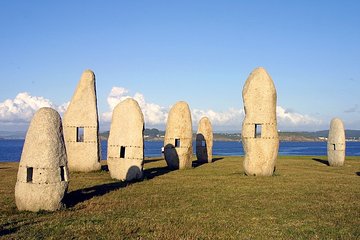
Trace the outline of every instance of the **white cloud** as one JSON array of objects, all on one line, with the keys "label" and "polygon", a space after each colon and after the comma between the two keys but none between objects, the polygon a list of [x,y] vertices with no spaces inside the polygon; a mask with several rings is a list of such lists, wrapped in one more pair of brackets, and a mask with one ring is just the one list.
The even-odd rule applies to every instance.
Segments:
[{"label": "white cloud", "polygon": [[[50,107],[56,109],[61,115],[65,112],[69,104],[69,102],[63,104],[59,106],[53,104],[50,100],[40,96],[32,96],[26,92],[21,92],[13,99],[8,99],[0,103],[0,123],[5,124],[11,124],[28,123],[31,119],[34,113],[41,107]],[[134,98],[139,104],[143,112],[146,124],[149,126],[165,126],[169,109],[169,107],[163,107],[155,103],[151,103],[147,102],[143,94],[139,93],[130,96],[127,89],[119,87],[113,87],[108,95],[107,100],[110,111],[101,114],[101,120],[108,123],[111,122],[112,111],[119,102],[130,97]],[[196,127],[201,117],[206,116],[210,119],[215,129],[228,130],[234,130],[241,129],[241,125],[244,117],[244,112],[242,108],[230,108],[225,111],[215,111],[211,109],[206,110],[196,109],[192,109],[192,115],[193,125]],[[288,110],[280,106],[277,106],[277,114],[279,129],[284,130],[315,130],[323,127],[323,121],[308,115]]]},{"label": "white cloud", "polygon": [[62,113],[66,110],[68,103],[62,105],[58,107],[51,102],[50,100],[43,97],[33,96],[26,92],[22,92],[17,95],[14,99],[7,99],[3,102],[0,103],[0,122],[5,123],[22,123],[29,122],[37,110],[42,107],[50,107],[55,109]]},{"label": "white cloud", "polygon": [[[149,125],[161,125],[165,126],[169,109],[169,107],[163,107],[157,104],[146,102],[144,95],[140,93],[135,93],[134,96],[130,96],[127,89],[120,87],[113,87],[110,92],[107,99],[108,104],[111,111],[102,114],[102,120],[105,122],[111,122],[112,111],[119,102],[130,97],[134,98],[139,104],[143,112],[146,124]],[[232,130],[241,129],[242,122],[244,118],[244,110],[241,108],[230,108],[225,111],[215,111],[211,109],[206,110],[196,109],[192,109],[192,115],[193,125],[197,126],[198,122],[203,116],[207,116],[210,120],[215,128]],[[298,130],[311,128],[315,129],[321,125],[322,121],[313,117],[288,110],[280,106],[276,107],[279,129],[292,130]]]},{"label": "white cloud", "polygon": [[66,111],[70,103],[70,101],[69,101],[65,103],[64,103],[61,105],[57,107],[57,111],[58,111],[60,115],[63,115]]},{"label": "white cloud", "polygon": [[197,125],[199,121],[202,117],[207,116],[210,120],[213,126],[229,126],[233,127],[240,128],[244,117],[244,111],[241,109],[230,108],[226,111],[221,112],[217,112],[213,110],[205,110],[193,109],[192,112],[192,118],[194,125]]},{"label": "white cloud", "polygon": [[124,88],[118,87],[113,87],[110,92],[109,97],[108,95],[107,101],[111,110],[113,110],[118,103],[125,99],[131,97],[126,95],[128,92],[128,90]]},{"label": "white cloud", "polygon": [[[206,116],[209,118],[215,128],[229,129],[232,130],[240,129],[244,118],[244,113],[243,109],[230,108],[226,111],[222,112],[217,112],[213,110],[202,110],[196,109],[192,110],[192,114],[193,122],[196,126],[201,117]],[[306,115],[287,110],[280,106],[276,106],[278,125],[279,129],[290,130],[301,130],[308,129],[312,130],[316,129],[321,126],[323,122],[320,120],[305,114]]]},{"label": "white cloud", "polygon": [[139,93],[134,94],[134,98],[139,104],[143,112],[145,120],[146,123],[154,125],[166,123],[168,112],[167,108],[161,106],[154,103],[147,103],[143,95]]},{"label": "white cloud", "polygon": [[[136,93],[132,98],[136,100],[139,104],[139,105],[143,112],[146,124],[154,125],[165,124],[167,117],[167,112],[168,112],[167,108],[162,107],[154,103],[147,103],[144,97],[141,93]],[[127,98],[132,97],[127,93],[129,92],[127,89],[119,87],[113,87],[111,90],[107,100],[110,110],[110,112],[106,112],[101,115],[101,119],[105,122],[110,122],[111,120],[113,110],[117,104]]]},{"label": "white cloud", "polygon": [[[117,104],[127,98],[131,97],[137,101],[144,115],[145,120],[146,124],[153,125],[165,125],[170,107],[163,107],[157,104],[153,103],[146,102],[144,95],[140,93],[135,93],[134,96],[130,96],[128,90],[124,88],[120,87],[113,87],[110,92],[107,99],[108,104],[111,111],[103,113],[100,118],[105,122],[110,122],[111,120],[113,110]],[[244,115],[242,108],[241,110],[233,108],[231,108],[226,111],[221,112],[217,112],[213,110],[208,110],[192,109],[192,119],[195,126],[198,122],[203,116],[207,116],[211,120],[213,125],[216,126],[224,125],[231,126],[240,126]]]},{"label": "white cloud", "polygon": [[280,129],[289,129],[293,130],[306,129],[312,128],[311,130],[322,125],[323,122],[320,120],[305,114],[305,115],[291,111],[287,110],[280,106],[277,106],[276,110],[278,123]]}]

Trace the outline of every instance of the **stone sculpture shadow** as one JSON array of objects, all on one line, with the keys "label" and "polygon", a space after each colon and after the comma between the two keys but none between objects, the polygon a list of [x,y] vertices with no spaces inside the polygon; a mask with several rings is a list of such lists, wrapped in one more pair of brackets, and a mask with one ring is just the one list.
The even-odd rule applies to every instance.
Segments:
[{"label": "stone sculpture shadow", "polygon": [[312,160],[319,162],[328,166],[329,166],[329,162],[326,160],[321,159],[317,158],[312,158]]},{"label": "stone sculpture shadow", "polygon": [[220,161],[218,160],[223,160],[225,158],[221,157],[216,157],[218,158],[214,158],[213,157],[212,162]]},{"label": "stone sculpture shadow", "polygon": [[[208,162],[207,142],[203,134],[199,133],[196,136],[196,154],[198,159],[196,160],[201,161]],[[202,146],[203,142],[205,143],[205,146]]]},{"label": "stone sculpture shadow", "polygon": [[198,160],[193,161],[192,163],[192,167],[194,168],[201,167],[199,166],[206,164],[207,163],[209,163],[201,160],[196,159]]},{"label": "stone sculpture shadow", "polygon": [[[94,197],[101,196],[129,185],[137,182],[141,182],[144,178],[147,179],[152,179],[158,176],[163,175],[171,171],[171,170],[166,167],[157,167],[143,170],[143,175],[141,171],[138,166],[131,166],[127,173],[127,178],[130,178],[131,176],[138,175],[136,176],[142,175],[142,178],[135,179],[130,181],[121,181],[110,183],[98,185],[92,187],[81,189],[76,190],[69,193],[64,196],[63,202],[67,208],[71,208],[82,202],[89,200]],[[103,165],[102,167],[107,168],[107,165]]]},{"label": "stone sculpture shadow", "polygon": [[156,158],[152,159],[148,159],[144,160],[144,163],[150,163],[160,161],[165,159],[162,158]]},{"label": "stone sculpture shadow", "polygon": [[119,189],[125,187],[131,183],[125,182],[111,182],[113,183],[108,183],[94,186],[92,187],[81,189],[76,190],[69,193],[64,197],[63,202],[67,208],[71,208],[82,202],[89,200],[94,197],[98,196],[102,196],[108,193]]},{"label": "stone sculpture shadow", "polygon": [[144,179],[143,170],[138,166],[134,165],[129,168],[126,175],[126,179],[130,179],[126,181],[128,182],[132,182],[130,183],[138,182],[142,181]]},{"label": "stone sculpture shadow", "polygon": [[[21,228],[25,226],[38,223],[40,221],[35,221],[32,219],[28,219],[30,220],[21,221],[23,220],[18,220],[11,222],[6,223],[2,225],[0,225],[0,236],[3,236],[15,233]],[[9,226],[13,225],[15,224],[17,225],[9,228]]]},{"label": "stone sculpture shadow", "polygon": [[[204,164],[208,163],[208,155],[206,146],[207,146],[206,140],[203,134],[199,133],[196,136],[196,152],[197,160],[193,161],[192,163],[192,167],[195,168],[196,168]],[[205,142],[205,146],[202,146],[202,143]]]},{"label": "stone sculpture shadow", "polygon": [[172,171],[172,170],[167,167],[154,167],[156,168],[146,169],[144,171],[144,178],[147,179],[152,179],[159,176],[164,175]]},{"label": "stone sculpture shadow", "polygon": [[165,161],[166,159],[167,164],[169,169],[174,170],[179,169],[180,163],[179,157],[174,145],[170,144],[167,144],[164,149]]},{"label": "stone sculpture shadow", "polygon": [[[198,160],[193,161],[192,163],[192,167],[195,168],[196,168],[204,164],[208,163],[208,162],[197,159]],[[211,163],[213,163],[220,160],[224,159],[223,157],[219,157],[217,158],[213,158]]]},{"label": "stone sculpture shadow", "polygon": [[356,172],[356,175],[359,176],[360,176],[360,172]]}]

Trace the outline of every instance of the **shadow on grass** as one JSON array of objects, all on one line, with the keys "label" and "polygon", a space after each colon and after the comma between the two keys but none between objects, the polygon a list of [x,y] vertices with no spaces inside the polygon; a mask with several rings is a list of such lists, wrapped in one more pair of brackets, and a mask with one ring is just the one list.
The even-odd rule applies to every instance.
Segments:
[{"label": "shadow on grass", "polygon": [[160,176],[168,173],[172,171],[172,170],[167,167],[154,167],[156,168],[146,169],[144,171],[144,175],[145,179],[152,179],[158,176]]},{"label": "shadow on grass", "polygon": [[145,165],[146,163],[150,163],[165,160],[162,158],[157,158],[155,159],[150,159],[144,160]]},{"label": "shadow on grass", "polygon": [[217,157],[219,158],[214,158],[213,157],[212,162],[220,161],[218,160],[223,160],[225,158],[221,157]]},{"label": "shadow on grass", "polygon": [[[196,168],[204,164],[205,164],[209,163],[205,161],[196,160],[192,162],[192,167],[195,168]],[[212,163],[223,159],[225,158],[217,157],[219,158],[214,158],[212,159]]]},{"label": "shadow on grass", "polygon": [[[128,176],[125,178],[129,179],[133,178],[135,180],[129,181],[123,181],[115,182],[93,186],[88,188],[80,189],[70,192],[64,197],[63,202],[67,208],[71,208],[82,202],[89,200],[94,197],[102,196],[108,193],[125,187],[131,184],[135,183],[140,182],[144,179],[152,179],[158,176],[163,175],[171,171],[171,170],[166,167],[157,167],[143,170],[143,179],[137,179],[137,177],[133,177],[139,175],[141,170],[137,167],[131,167],[128,171]],[[108,165],[102,165],[101,170],[105,171],[109,171]],[[154,161],[158,161],[163,159],[154,159]]]},{"label": "shadow on grass", "polygon": [[[0,171],[2,169],[10,169],[10,167],[0,167]],[[0,236],[1,236],[1,235],[0,234]]]},{"label": "shadow on grass", "polygon": [[[0,237],[3,236],[11,234],[16,232],[21,228],[28,225],[37,223],[40,221],[33,221],[33,219],[29,220],[24,222],[20,220],[12,222],[7,223],[2,225],[0,225]],[[12,225],[17,225],[15,226],[9,227]]]},{"label": "shadow on grass", "polygon": [[196,160],[192,162],[192,167],[195,168],[196,168],[204,164],[205,164],[209,163],[205,161]]},{"label": "shadow on grass", "polygon": [[317,158],[312,158],[312,160],[319,162],[328,166],[329,166],[329,164],[327,160],[325,160]]},{"label": "shadow on grass", "polygon": [[360,172],[356,172],[356,175],[359,176],[360,176]]},{"label": "shadow on grass", "polygon": [[115,182],[111,183],[103,184],[87,188],[76,190],[69,193],[65,196],[63,201],[67,208],[69,208],[73,207],[79,203],[86,201],[94,197],[98,196],[102,196],[108,193],[127,186],[128,185],[132,183],[124,182]]}]

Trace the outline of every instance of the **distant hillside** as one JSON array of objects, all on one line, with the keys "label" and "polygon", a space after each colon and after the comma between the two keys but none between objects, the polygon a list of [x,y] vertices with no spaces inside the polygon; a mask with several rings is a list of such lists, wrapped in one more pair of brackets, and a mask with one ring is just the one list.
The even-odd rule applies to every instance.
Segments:
[{"label": "distant hillside", "polygon": [[[144,136],[145,140],[153,141],[162,140],[163,140],[165,133],[165,131],[162,131],[154,128],[150,129],[148,129],[148,128],[144,130]],[[109,136],[109,131],[105,131],[107,132],[100,133],[100,138],[103,140],[107,140]]]},{"label": "distant hillside", "polygon": [[[159,130],[154,128],[152,129],[145,129],[144,134],[144,136],[145,140],[150,141],[164,141],[165,131]],[[217,141],[240,141],[241,137],[240,133],[214,133],[214,140]],[[104,140],[108,139],[109,133],[109,131],[105,131],[107,132],[100,133],[100,137]],[[195,140],[196,136],[196,133],[193,133],[193,137]]]},{"label": "distant hillside", "polygon": [[279,137],[280,141],[291,141],[306,142],[310,142],[323,141],[318,137],[314,136],[309,133],[305,132],[279,132]]},{"label": "distant hillside", "polygon": [[[325,141],[328,136],[328,130],[322,130],[324,131],[308,132],[279,132],[280,141]],[[155,128],[150,129],[146,128],[144,132],[144,137],[146,141],[163,141],[165,133],[165,131],[159,130]],[[238,133],[214,133],[214,141],[241,141],[241,136],[240,132]],[[24,139],[26,132],[16,131],[15,132],[9,131],[0,131],[0,139]],[[347,140],[360,141],[360,130],[346,130],[345,132]],[[109,131],[100,133],[100,138],[103,140],[107,140],[109,135]],[[196,133],[193,134],[194,140],[196,136]]]},{"label": "distant hillside", "polygon": [[[329,130],[321,130],[323,131],[309,132],[293,132],[290,134],[299,134],[305,136],[317,138],[327,138],[329,133]],[[345,133],[346,139],[360,139],[360,130],[345,130]]]},{"label": "distant hillside", "polygon": [[[307,141],[311,142],[318,141],[325,141],[328,135],[328,130],[312,132],[279,132],[280,141]],[[145,129],[144,136],[145,140],[150,141],[163,141],[165,133],[165,131],[159,130],[154,128],[152,129]],[[241,141],[241,133],[214,133],[214,141]],[[347,139],[351,139],[360,140],[360,130],[346,130],[346,135]],[[108,139],[109,131],[100,134],[102,139]],[[193,133],[193,138],[195,139],[197,133]]]},{"label": "distant hillside", "polygon": [[[345,130],[345,134],[346,138],[359,138],[360,136],[360,130]],[[324,130],[322,131],[310,132],[309,134],[313,135],[311,136],[320,137],[328,137],[329,130],[328,132],[328,130]]]}]

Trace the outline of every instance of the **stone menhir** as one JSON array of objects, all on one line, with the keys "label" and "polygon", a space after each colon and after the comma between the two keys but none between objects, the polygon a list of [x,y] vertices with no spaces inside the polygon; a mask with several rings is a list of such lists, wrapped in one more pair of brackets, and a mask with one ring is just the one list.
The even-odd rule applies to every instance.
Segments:
[{"label": "stone menhir", "polygon": [[345,141],[345,133],[344,126],[342,120],[338,118],[335,118],[331,120],[329,133],[328,138],[327,149],[328,161],[330,166],[342,166],[344,165],[345,157],[345,150],[346,146]]},{"label": "stone menhir", "polygon": [[62,201],[68,187],[68,177],[67,158],[63,136],[61,120],[60,115],[54,110],[50,108],[41,108],[35,114],[28,129],[22,153],[17,176],[17,180],[15,188],[15,195],[16,205],[19,210],[26,210],[36,212],[41,210],[54,211],[59,209],[63,206]]},{"label": "stone menhir", "polygon": [[206,162],[212,162],[212,153],[213,139],[213,135],[212,126],[210,120],[206,117],[202,117],[199,122],[198,129],[196,137],[196,152],[197,158],[199,161]]},{"label": "stone menhir", "polygon": [[171,109],[168,115],[165,137],[164,142],[164,153],[165,159],[169,168],[174,169],[186,169],[192,167],[192,157],[193,153],[192,144],[192,123],[190,110],[188,105],[186,102],[180,101],[175,104]]},{"label": "stone menhir", "polygon": [[138,102],[133,99],[128,98],[118,104],[113,110],[112,119],[108,142],[108,157],[107,162],[111,177],[116,179],[129,181],[143,178],[144,142],[143,134],[144,130],[144,119],[143,114],[139,106]]},{"label": "stone menhir", "polygon": [[95,82],[95,74],[90,70],[85,70],[82,75],[80,81],[64,116],[64,135],[68,159],[68,163],[70,171],[88,172],[102,169],[101,168],[100,159],[100,145],[99,136],[98,115]]},{"label": "stone menhir", "polygon": [[279,141],[277,127],[276,107],[277,97],[275,86],[271,78],[264,68],[256,68],[250,75],[246,81],[242,92],[245,114],[245,118],[242,127],[242,142],[245,154],[244,161],[244,167],[246,175],[261,176],[269,176],[273,175],[279,147]]}]

